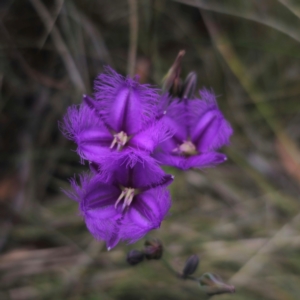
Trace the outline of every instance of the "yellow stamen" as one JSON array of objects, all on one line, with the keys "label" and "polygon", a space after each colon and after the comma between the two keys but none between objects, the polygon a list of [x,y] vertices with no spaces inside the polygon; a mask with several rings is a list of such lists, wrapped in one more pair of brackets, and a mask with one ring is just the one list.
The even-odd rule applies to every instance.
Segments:
[{"label": "yellow stamen", "polygon": [[128,141],[128,137],[126,133],[123,131],[120,132],[114,135],[114,138],[110,146],[111,150],[117,143],[117,150],[121,150]]},{"label": "yellow stamen", "polygon": [[189,156],[197,154],[197,150],[194,144],[190,141],[184,141],[183,143],[173,150],[173,152],[180,153],[178,154],[183,154]]},{"label": "yellow stamen", "polygon": [[132,202],[133,199],[135,194],[135,189],[133,188],[124,188],[124,189],[118,198],[115,204],[115,207],[116,209],[120,201],[124,198],[124,201],[122,207],[122,211],[127,207],[129,207]]}]

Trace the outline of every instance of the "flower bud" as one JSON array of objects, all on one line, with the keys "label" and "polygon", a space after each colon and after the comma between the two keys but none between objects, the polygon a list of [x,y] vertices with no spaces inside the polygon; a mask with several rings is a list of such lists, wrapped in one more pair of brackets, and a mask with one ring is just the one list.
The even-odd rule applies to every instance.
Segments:
[{"label": "flower bud", "polygon": [[213,295],[227,293],[234,293],[235,291],[235,287],[231,285],[225,284],[219,276],[215,274],[209,273],[204,273],[198,280],[201,287],[207,294],[208,295],[212,296]]},{"label": "flower bud", "polygon": [[130,265],[134,265],[138,264],[143,261],[144,257],[144,253],[141,251],[133,249],[134,250],[129,251],[127,255],[127,261]]},{"label": "flower bud", "polygon": [[182,59],[185,54],[185,50],[181,50],[178,54],[173,64],[166,75],[163,80],[163,90],[164,92],[168,92],[174,96],[177,96],[180,92],[182,87],[181,78],[180,80],[181,67],[181,63]]},{"label": "flower bud", "polygon": [[192,275],[196,270],[198,266],[199,262],[199,257],[196,255],[191,255],[187,260],[186,262],[182,273],[183,277],[185,277],[189,275]]},{"label": "flower bud", "polygon": [[182,90],[182,94],[181,98],[184,99],[192,99],[194,95],[197,83],[197,74],[194,72],[190,72],[186,78],[186,79],[183,86]]},{"label": "flower bud", "polygon": [[163,251],[163,247],[161,242],[157,239],[152,239],[150,240],[146,240],[145,244],[144,253],[146,258],[150,260],[151,259],[159,259],[162,257]]}]

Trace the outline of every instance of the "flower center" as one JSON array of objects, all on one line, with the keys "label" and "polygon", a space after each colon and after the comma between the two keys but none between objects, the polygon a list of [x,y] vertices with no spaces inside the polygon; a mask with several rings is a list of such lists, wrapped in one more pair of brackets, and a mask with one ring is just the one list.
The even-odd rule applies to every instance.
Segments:
[{"label": "flower center", "polygon": [[115,208],[117,208],[118,205],[123,198],[124,198],[124,201],[122,207],[122,211],[127,207],[129,207],[135,195],[135,189],[133,188],[124,188],[122,192],[118,198],[115,204]]},{"label": "flower center", "polygon": [[190,141],[184,141],[183,143],[173,150],[173,152],[180,153],[178,154],[183,154],[189,156],[197,154],[197,150],[194,144]]},{"label": "flower center", "polygon": [[118,133],[113,135],[114,137],[114,138],[110,146],[111,150],[117,143],[117,150],[121,150],[128,141],[128,135],[123,131],[122,131]]}]

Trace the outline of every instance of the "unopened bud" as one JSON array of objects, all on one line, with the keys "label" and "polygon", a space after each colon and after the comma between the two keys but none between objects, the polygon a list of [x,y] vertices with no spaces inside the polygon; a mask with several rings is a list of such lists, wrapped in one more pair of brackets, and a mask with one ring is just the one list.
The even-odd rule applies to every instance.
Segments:
[{"label": "unopened bud", "polygon": [[144,253],[146,258],[150,260],[151,259],[159,259],[162,257],[163,251],[163,247],[161,242],[157,239],[152,239],[150,240],[146,240],[145,244]]},{"label": "unopened bud", "polygon": [[181,63],[182,59],[185,54],[185,50],[181,50],[178,54],[173,64],[166,75],[163,80],[163,90],[164,92],[168,92],[173,95],[175,96],[180,93],[182,87],[181,78],[180,80],[181,67]]},{"label": "unopened bud", "polygon": [[194,72],[190,72],[186,78],[186,79],[183,86],[182,90],[182,94],[181,98],[184,99],[189,99],[193,98],[195,91],[197,83],[197,74]]},{"label": "unopened bud", "polygon": [[130,265],[134,265],[138,264],[143,261],[144,257],[144,253],[138,250],[132,249],[134,250],[129,251],[127,255],[127,261]]},{"label": "unopened bud", "polygon": [[215,274],[209,273],[204,273],[198,280],[201,287],[207,294],[211,296],[212,295],[227,293],[234,293],[235,291],[235,287],[231,285],[225,284],[219,276]]},{"label": "unopened bud", "polygon": [[172,86],[171,87],[169,91],[169,94],[173,96],[174,97],[180,97],[180,96],[182,92],[182,88],[183,86],[181,78],[175,78],[175,79]]},{"label": "unopened bud", "polygon": [[198,266],[199,262],[199,257],[197,255],[193,255],[189,257],[186,262],[182,273],[183,277],[185,277],[189,275],[192,275],[196,270]]}]

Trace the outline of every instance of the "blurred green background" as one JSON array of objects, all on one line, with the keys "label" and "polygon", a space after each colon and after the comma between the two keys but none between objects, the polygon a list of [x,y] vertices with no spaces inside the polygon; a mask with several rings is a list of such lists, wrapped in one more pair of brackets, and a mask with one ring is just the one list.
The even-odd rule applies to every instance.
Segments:
[{"label": "blurred green background", "polygon": [[77,210],[77,204],[69,199],[61,192],[61,188],[69,188],[68,179],[77,173],[88,169],[88,165],[81,165],[73,144],[64,138],[57,127],[68,105],[81,102],[82,93],[92,94],[93,80],[103,69],[103,65],[110,65],[122,74],[132,73],[140,75],[141,81],[159,85],[181,48],[186,50],[181,72],[185,76],[192,70],[198,72],[198,87],[212,87],[217,94],[219,105],[235,131],[231,145],[223,150],[228,156],[228,162],[213,169],[182,172],[171,168],[166,170],[177,176],[171,188],[173,201],[170,215],[159,230],[151,232],[149,236],[161,239],[165,246],[164,258],[179,272],[188,256],[198,254],[202,259],[196,275],[211,272],[217,273],[227,282],[236,286],[237,294],[213,295],[212,299],[262,299],[279,300],[300,299],[300,203],[299,199],[300,159],[299,143],[300,139],[300,0],[293,0],[127,0],[0,0],[0,7],[0,232],[0,299],[22,300],[33,299],[102,299],[207,299],[196,283],[176,279],[160,261],[150,261],[131,268],[125,261],[127,250],[142,248],[143,240],[134,245],[121,244],[108,253],[104,244],[93,240]]}]

